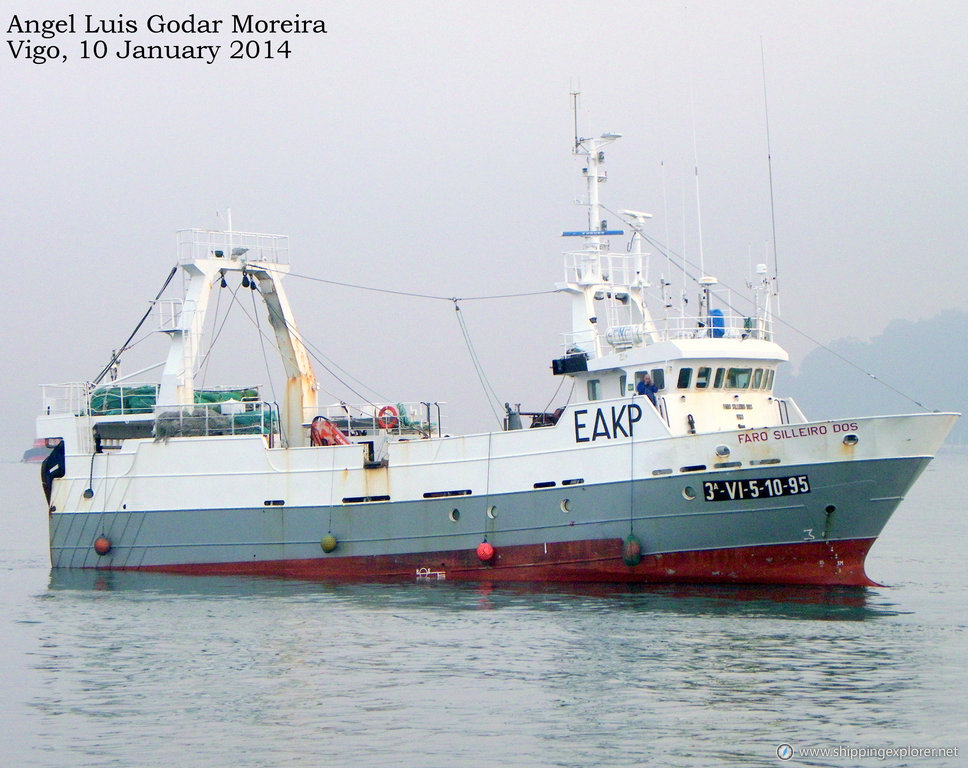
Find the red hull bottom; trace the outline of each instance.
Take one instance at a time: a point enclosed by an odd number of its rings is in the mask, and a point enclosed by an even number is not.
[[[313,580],[449,580],[495,582],[701,583],[852,586],[878,586],[864,572],[864,561],[874,539],[770,545],[646,555],[634,566],[623,562],[623,540],[611,539],[541,545],[495,546],[491,561],[482,564],[474,550],[415,554],[348,557],[321,554],[319,558],[248,562],[145,566],[136,570],[203,575],[254,575]]]

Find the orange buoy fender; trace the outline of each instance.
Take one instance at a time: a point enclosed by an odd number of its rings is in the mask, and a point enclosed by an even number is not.
[[[108,554],[112,547],[111,540],[104,536],[100,536],[95,539],[93,547],[96,553],[100,556]]]
[[[377,420],[383,429],[390,430],[394,429],[398,426],[399,422],[398,418],[399,414],[396,408],[392,405],[385,405],[378,412]]]
[[[336,538],[331,534],[326,534],[321,540],[321,548],[325,553],[329,553],[335,550],[338,543]]]
[[[487,563],[491,561],[495,553],[494,547],[486,540],[478,545],[476,552],[479,559],[482,563]]]
[[[628,567],[633,567],[639,564],[642,559],[642,547],[640,542],[635,536],[630,534],[625,540],[623,546],[623,561]]]

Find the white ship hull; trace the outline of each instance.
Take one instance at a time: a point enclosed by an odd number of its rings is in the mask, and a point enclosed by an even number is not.
[[[88,457],[67,456],[68,471],[51,499],[51,556],[54,567],[145,569],[202,573],[249,573],[316,578],[368,578],[575,581],[711,581],[756,583],[865,584],[863,556],[941,443],[956,416],[936,414],[822,422],[694,436],[653,438],[625,435],[610,422],[614,402],[595,404],[609,419],[609,436],[583,442],[586,407],[567,411],[555,427],[391,444],[387,465],[366,469],[361,445],[271,450],[259,435],[128,441],[119,453],[94,455],[92,484]],[[641,559],[629,565],[625,545],[630,536],[639,544]],[[493,548],[493,557],[482,562],[476,550],[485,539]],[[99,538],[111,542],[105,555],[94,549]],[[326,535],[336,539],[332,552],[322,551]]]

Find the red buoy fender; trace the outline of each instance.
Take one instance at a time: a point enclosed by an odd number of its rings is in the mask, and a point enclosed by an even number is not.
[[[479,559],[484,563],[491,561],[495,553],[494,547],[488,541],[484,541],[478,545],[476,552]]]
[[[399,423],[399,414],[396,408],[389,404],[382,407],[378,413],[377,420],[383,429],[390,430],[395,429]]]
[[[111,540],[104,536],[100,536],[95,539],[93,547],[96,553],[100,556],[106,555],[111,550],[112,546]]]

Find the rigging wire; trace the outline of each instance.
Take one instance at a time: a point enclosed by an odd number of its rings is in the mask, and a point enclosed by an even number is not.
[[[235,291],[232,292],[232,301],[226,311],[225,316],[219,326],[217,331],[215,331],[215,326],[218,320],[220,308],[221,291],[216,292],[216,303],[215,312],[213,316],[212,327],[214,332],[205,354],[200,362],[198,366],[198,370],[201,374],[201,383],[203,387],[208,370],[207,367],[210,355],[218,338],[225,326],[232,304],[235,300]],[[224,280],[224,276],[220,275],[219,280]]]
[[[457,297],[406,291],[400,290],[332,280],[303,274],[288,272],[287,274],[292,277],[325,284],[399,296],[449,302],[457,300],[462,302],[492,300],[555,294],[558,290],[548,290],[514,293],[485,295],[465,297]],[[266,271],[281,271],[266,267]]]
[[[255,325],[258,330],[261,338],[265,333],[259,327],[258,321],[251,318],[239,299],[237,295],[240,287],[231,290],[232,296],[232,300],[226,310],[217,331],[215,332],[206,352],[196,369],[200,371],[209,363],[211,355],[217,342],[229,319],[231,311],[233,306],[238,305],[244,316]],[[272,386],[270,378],[270,387]],[[273,398],[275,394],[273,390]]]
[[[306,342],[294,327],[278,314],[266,303],[267,310],[277,319],[282,322],[289,331],[301,340],[305,349],[324,370],[366,404],[375,405],[370,399],[358,391],[333,371],[322,357],[317,355],[313,345]],[[253,319],[240,302],[239,306],[248,320],[258,328],[260,334],[268,338],[259,326],[258,321]],[[328,395],[341,402],[338,395],[327,390],[322,390]],[[381,400],[388,401],[388,398],[384,398],[374,391]],[[361,384],[355,377],[350,377]],[[260,292],[257,285],[255,290]]]
[[[255,294],[258,291],[261,295],[261,290],[259,290],[254,278],[250,278],[251,294],[254,315],[264,362],[266,369],[266,374],[273,400],[273,402],[277,402],[276,394],[265,345],[264,336],[259,319],[259,313],[256,305]],[[264,301],[265,304],[268,308],[268,303]],[[276,347],[278,350],[278,343]]]
[[[925,405],[914,398],[838,352],[829,346],[811,336],[807,333],[776,315],[772,315],[772,322],[780,324],[822,349],[833,355],[851,367],[857,370],[885,387],[904,399],[925,410],[929,410]],[[684,275],[688,275],[692,280],[698,283],[698,279],[694,273],[688,273],[686,269],[687,265],[693,270],[697,270],[697,265],[677,253],[646,234],[640,233],[645,241],[660,252],[668,257],[670,255],[680,260]],[[743,314],[740,308],[736,307],[728,300],[720,298],[724,305],[737,314]],[[742,296],[742,292],[732,287],[727,282],[718,283],[732,293]],[[606,211],[622,219],[621,215],[602,206]],[[751,303],[749,298],[743,297],[746,302]]]
[[[148,331],[146,333],[127,345],[125,351],[129,352],[137,347],[149,339],[154,335],[155,331]],[[119,377],[119,380],[123,379],[135,374],[126,374],[128,375]],[[120,365],[120,356],[119,354],[117,361]],[[158,363],[155,367],[162,365],[164,363]]]
[[[452,299],[460,328],[473,364],[477,373],[489,406],[499,426],[502,422],[495,407],[496,402],[499,406],[501,402],[487,378],[482,365],[477,355],[459,304],[459,299]]]
[[[543,412],[547,412],[551,405],[557,397],[564,383],[565,377],[560,376],[558,386],[546,405],[542,410]],[[574,380],[572,381],[573,385],[574,385]]]
[[[392,398],[387,397],[373,389],[340,366],[317,347],[302,336],[295,327],[276,311],[266,302],[267,311],[276,319],[282,323],[290,332],[300,340],[309,355],[331,376],[364,403],[372,406],[376,404],[368,397],[357,390],[333,370],[335,368],[342,372],[347,378],[351,379],[362,388],[368,390],[374,395],[376,400],[383,402],[390,402]],[[334,393],[327,390],[321,390],[326,394],[342,403],[342,399]],[[243,311],[252,323],[252,319],[243,307]],[[259,290],[257,284],[255,290]]]
[[[289,272],[290,276],[316,282],[337,286],[407,297],[450,302],[454,305],[460,329],[489,406],[498,423],[502,424],[499,412],[502,402],[487,378],[484,368],[476,351],[460,306],[460,302],[495,300],[557,294],[559,289],[466,297],[457,297],[404,291],[332,280]],[[372,404],[368,399],[348,385],[344,380],[337,375],[314,354],[314,356],[334,378],[368,403]],[[366,388],[370,388],[341,368],[340,370]],[[371,389],[380,401],[389,399]],[[340,367],[331,361],[333,366]],[[275,271],[267,267],[267,271]]]
[[[904,399],[925,410],[926,411],[931,410],[925,405],[917,400],[853,361],[838,352],[831,347],[815,339],[806,333],[784,321],[780,318],[775,318],[783,325],[834,356],[849,366],[864,374],[874,381],[882,385]]]
[[[415,298],[453,302],[461,331],[490,409],[500,425],[501,419],[495,405],[501,402],[489,381],[472,342],[469,331],[458,302],[506,299],[559,293],[561,289],[468,297],[449,297],[348,283],[305,275],[293,274],[297,278],[338,286]],[[908,401],[925,410],[927,406],[782,318],[775,315],[772,319]],[[377,392],[333,361],[314,345],[300,337],[307,350],[326,372],[369,406],[375,404],[333,369],[337,369],[360,386],[371,391],[379,401],[389,401],[387,397]],[[639,232],[645,241],[665,256],[668,261],[679,260],[684,275],[698,282],[694,269],[702,276],[702,268],[645,233]],[[120,349],[113,353],[111,360],[94,380],[93,385],[99,384],[124,353],[148,338],[147,334],[133,343],[134,338],[155,306],[153,302]],[[212,351],[225,325],[232,305],[236,303],[238,288],[232,291],[233,299],[199,366],[199,370],[206,366]],[[258,330],[267,372],[269,367],[263,338],[268,338],[259,324],[257,311],[254,306],[255,320],[239,303],[241,310]],[[176,265],[170,272],[154,300],[159,300],[178,270]],[[720,282],[723,287],[739,296],[743,294],[725,282]],[[728,308],[740,314],[741,310],[725,299],[721,299]],[[545,409],[553,402],[561,388],[562,380]],[[603,205],[603,209],[623,220],[621,215]],[[284,318],[278,317],[291,332],[296,332]],[[275,392],[270,375],[270,387],[275,398]],[[574,391],[574,381],[569,395],[569,403]],[[331,396],[339,400],[336,394],[323,390]],[[266,304],[271,314],[272,309]]]
[[[94,386],[98,385],[120,358],[121,354],[127,350],[129,344],[151,313],[154,308],[154,302],[151,302],[148,309],[145,313],[121,348],[114,352],[110,361],[92,382]],[[158,300],[167,288],[177,271],[178,268],[176,264],[171,270],[167,278],[161,288],[156,295],[154,301]]]
[[[459,304],[463,300],[451,297],[447,300],[454,304],[455,310],[460,328],[471,359],[479,378],[489,407],[499,425],[502,423],[498,408],[495,407],[495,403],[500,406],[501,401],[487,377],[479,357],[476,352],[471,336]],[[303,341],[304,345],[310,353],[324,368],[335,379],[369,405],[374,405],[369,399],[361,393],[357,391],[338,375],[321,359],[317,355],[315,350],[308,349],[311,345],[307,342]],[[276,316],[290,331],[294,330],[288,322],[284,318]],[[372,390],[379,400],[387,401],[387,398]],[[542,293],[555,293],[558,291],[543,291]],[[259,329],[260,335],[264,335],[260,327]],[[426,295],[422,295],[421,298],[430,298]],[[380,289],[369,289],[372,290],[382,290]],[[270,307],[270,312],[274,311]],[[352,286],[355,287],[364,287],[362,286]],[[400,292],[393,291],[395,294]],[[258,329],[258,323],[256,325]]]

